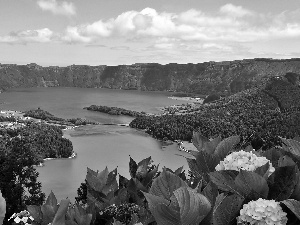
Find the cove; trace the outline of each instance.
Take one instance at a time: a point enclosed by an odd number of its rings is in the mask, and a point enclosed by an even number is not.
[[[70,130],[64,131],[64,136],[72,141],[74,150],[78,154],[76,159],[58,159],[45,162],[45,167],[37,167],[37,171],[40,173],[39,180],[42,184],[42,189],[47,196],[52,190],[59,200],[68,197],[73,203],[77,193],[77,189],[85,179],[87,167],[92,169],[101,171],[107,166],[110,171],[118,167],[118,173],[125,177],[129,178],[129,155],[137,162],[147,157],[151,156],[155,164],[160,164],[160,171],[164,165],[174,170],[183,165],[187,170],[187,164],[186,159],[182,156],[185,152],[179,152],[176,145],[171,145],[163,148],[161,142],[149,136],[143,132],[127,127],[108,125],[97,125],[95,126],[85,126]],[[85,110],[82,108],[93,104],[100,105],[115,106],[132,110],[153,113],[159,113],[157,107],[162,107],[168,105],[181,104],[187,102],[175,100],[168,98],[172,94],[165,92],[144,92],[132,90],[121,90],[78,88],[21,88],[17,89],[11,89],[6,92],[0,94],[1,110],[6,110],[8,109],[22,111],[39,107],[59,117],[66,118],[85,118],[102,123],[129,123],[132,119],[131,117],[121,116],[113,116],[97,112]]]

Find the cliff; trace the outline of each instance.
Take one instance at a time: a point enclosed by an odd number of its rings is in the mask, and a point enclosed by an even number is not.
[[[287,73],[290,74],[289,79],[294,82],[299,82],[300,66],[300,59],[288,59],[284,60],[266,59],[247,59],[222,62],[207,62],[195,64],[177,64],[175,63],[164,65],[153,63],[113,66],[107,66],[103,65],[99,66],[73,65],[65,67],[43,67],[33,63],[26,65],[4,64],[0,64],[0,90],[16,87],[51,87],[55,86],[68,87],[82,87],[101,88],[124,89],[132,89],[152,91],[165,91],[190,92],[207,95],[212,93],[227,94],[233,94],[246,89],[259,86],[265,83],[269,77],[283,76]]]

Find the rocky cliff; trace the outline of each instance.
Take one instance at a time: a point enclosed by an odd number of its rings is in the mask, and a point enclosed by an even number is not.
[[[113,66],[97,66],[75,65],[64,67],[42,67],[34,63],[26,65],[4,64],[0,64],[0,90],[16,87],[51,87],[55,86],[70,87],[112,88],[115,89],[132,89],[154,91],[158,90],[163,91],[190,92],[201,94],[208,94],[215,93],[224,94],[226,93],[231,94],[236,93],[242,90],[261,85],[270,77],[283,76],[287,73],[291,74],[290,79],[294,82],[299,82],[300,66],[300,59],[288,59],[284,60],[266,59],[247,59],[242,60],[219,62],[207,62],[195,64],[177,64],[175,63],[164,65],[154,63]]]

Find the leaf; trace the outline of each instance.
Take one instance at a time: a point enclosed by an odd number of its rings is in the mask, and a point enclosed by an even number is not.
[[[92,214],[87,214],[83,208],[79,205],[75,205],[74,210],[75,208],[75,219],[78,225],[89,225],[91,222],[92,218]]]
[[[158,204],[162,204],[169,205],[170,203],[170,201],[169,201],[163,197],[154,195],[149,193],[143,192],[144,195],[148,203],[149,208],[151,212],[153,211]]]
[[[225,195],[219,196],[221,197],[216,199],[218,199],[218,203],[217,205],[217,201],[213,210],[213,225],[228,225],[232,223],[238,215],[244,200],[244,198],[236,194],[232,194],[234,195],[223,196]]]
[[[188,162],[189,168],[191,172],[191,173],[197,180],[201,180],[203,176],[201,171],[198,168],[197,163],[195,159],[192,159],[186,158],[187,162]]]
[[[93,189],[100,192],[102,191],[102,189],[106,183],[107,178],[108,174],[108,171],[106,166],[106,169],[99,174],[92,170],[88,168],[87,167],[87,171],[86,180],[88,185]]]
[[[291,139],[287,139],[283,138],[280,137],[280,138],[284,144],[288,147],[288,149],[284,148],[284,150],[288,150],[291,153],[297,156],[300,156],[300,142],[296,140]]]
[[[214,139],[209,141],[210,142],[204,142],[203,145],[204,145],[203,148],[204,151],[209,154],[214,154],[214,152],[218,144],[222,141],[221,136],[219,136],[215,138]]]
[[[268,199],[273,199],[277,201],[281,201],[289,198],[292,194],[296,185],[296,166],[287,166],[283,167],[280,167],[276,168],[275,172],[270,176],[268,180],[269,186],[269,192]]]
[[[263,156],[267,158],[269,160],[270,160],[273,166],[273,167],[277,167],[278,166],[278,162],[279,158],[283,155],[282,154],[280,150],[276,148],[273,148],[263,152],[262,155]]]
[[[52,223],[53,220],[55,216],[56,210],[50,205],[45,204],[41,206],[41,210],[43,215],[43,220],[42,224],[45,224]]]
[[[219,161],[219,159],[213,155],[211,155],[205,152],[201,151],[197,156],[195,160],[196,160],[197,168],[199,174],[205,175],[210,172],[215,171],[215,167],[218,165]]]
[[[33,220],[39,223],[41,223],[43,218],[42,212],[41,210],[41,206],[33,205],[29,205],[28,204],[27,209],[32,217],[35,219]]]
[[[144,159],[138,163],[136,172],[136,176],[140,178],[144,178],[147,173],[147,169],[151,159],[151,157],[147,157],[149,158]]]
[[[138,166],[136,162],[130,157],[129,168],[129,172],[131,177],[134,178],[135,178]]]
[[[297,165],[296,164],[289,156],[285,155],[286,156],[281,156],[278,161],[278,167],[291,166]]]
[[[174,171],[174,174],[178,176],[180,175],[183,169],[183,165],[182,167],[180,167]]]
[[[175,190],[181,187],[187,187],[187,184],[180,178],[176,175],[172,173],[165,170],[163,170],[161,174],[154,180],[149,192],[151,194],[162,197],[169,200]]]
[[[67,212],[70,201],[69,199],[63,199],[65,200],[61,200],[59,207],[57,211],[53,220],[52,225],[65,225],[65,216]]]
[[[228,191],[228,192],[240,194],[240,190],[239,189],[235,183],[236,171],[225,170],[223,171],[212,172],[208,174],[212,182],[216,184],[220,190],[224,191]]]
[[[165,225],[166,224],[172,225],[172,224],[176,225],[176,224],[180,225],[179,220],[180,222],[180,216],[177,207],[172,206],[168,200],[163,197],[143,192],[144,195],[148,203],[149,209],[154,217],[155,217],[156,223]]]
[[[297,166],[296,169],[296,183],[293,194],[290,197],[290,198],[300,201],[300,172]]]
[[[212,207],[213,206],[214,206],[216,199],[216,198],[218,195],[218,188],[216,184],[215,184],[211,181],[210,181],[207,186],[203,189],[202,193],[210,202]]]
[[[231,136],[221,141],[216,148],[215,151],[214,155],[216,155],[221,160],[223,160],[230,151],[233,150],[234,146],[238,144],[240,141],[240,137],[238,136]]]
[[[152,210],[154,211],[151,211],[158,225],[181,225],[180,222],[180,216],[178,211],[176,211],[164,204],[159,204]]]
[[[269,189],[267,182],[263,177],[254,172],[252,172],[241,170],[238,175],[235,179],[235,183],[239,189],[240,191],[247,200],[256,200],[260,198],[266,199],[268,195]]]
[[[53,192],[51,191],[47,199],[45,204],[48,205],[49,205],[55,208],[58,208],[57,204],[57,200]]]
[[[255,169],[254,172],[261,176],[267,180],[269,173],[269,166],[270,168],[269,162]]]
[[[148,186],[150,186],[154,177],[156,176],[158,169],[158,165],[154,167],[155,168],[151,170],[151,171],[147,173],[142,183],[143,183],[144,186],[148,188]]]
[[[128,184],[129,180],[121,175],[119,173],[119,188],[121,189],[122,188],[126,188]]]
[[[296,200],[292,199],[288,199],[280,202],[284,204],[295,214],[295,215],[300,221],[300,202]]]
[[[191,189],[186,187],[182,187],[174,191],[175,198],[176,197],[179,204],[180,210],[180,216],[181,224],[184,225],[194,225],[192,224],[198,225],[206,216],[210,211],[211,207],[211,205],[207,198],[204,195],[197,193]]]
[[[108,178],[109,172],[107,166],[106,166],[104,170],[98,173],[96,177],[97,177],[98,182],[102,184],[106,184]]]
[[[193,135],[192,142],[194,146],[199,150],[197,151],[203,151],[204,144],[205,142],[209,142],[209,139],[208,138],[201,135],[200,132],[197,132],[193,131]]]

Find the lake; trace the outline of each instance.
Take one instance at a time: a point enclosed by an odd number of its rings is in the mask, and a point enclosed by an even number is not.
[[[39,176],[39,180],[42,184],[42,189],[47,196],[52,190],[59,200],[68,197],[72,202],[77,195],[77,189],[84,180],[86,175],[87,167],[92,169],[101,171],[107,166],[110,171],[118,167],[118,173],[129,178],[129,155],[137,162],[147,157],[151,156],[155,164],[160,164],[160,169],[164,166],[174,169],[183,166],[187,169],[186,159],[182,156],[188,156],[183,152],[179,152],[175,144],[166,147],[159,141],[138,130],[126,127],[112,125],[91,125],[79,127],[73,130],[64,131],[64,136],[72,141],[74,149],[78,154],[77,158],[73,159],[58,159],[45,162],[45,167],[38,167]],[[97,105],[114,106],[137,111],[142,111],[150,113],[159,113],[158,107],[170,105],[186,103],[186,101],[175,100],[168,98],[172,94],[167,92],[144,92],[133,90],[123,90],[80,88],[66,88],[57,87],[53,88],[25,88],[11,89],[6,92],[0,94],[0,110],[12,110],[23,111],[39,107],[53,114],[58,117],[67,118],[84,118],[102,123],[128,123],[134,118],[125,116],[114,116],[102,113],[85,110],[82,108],[93,104]]]

